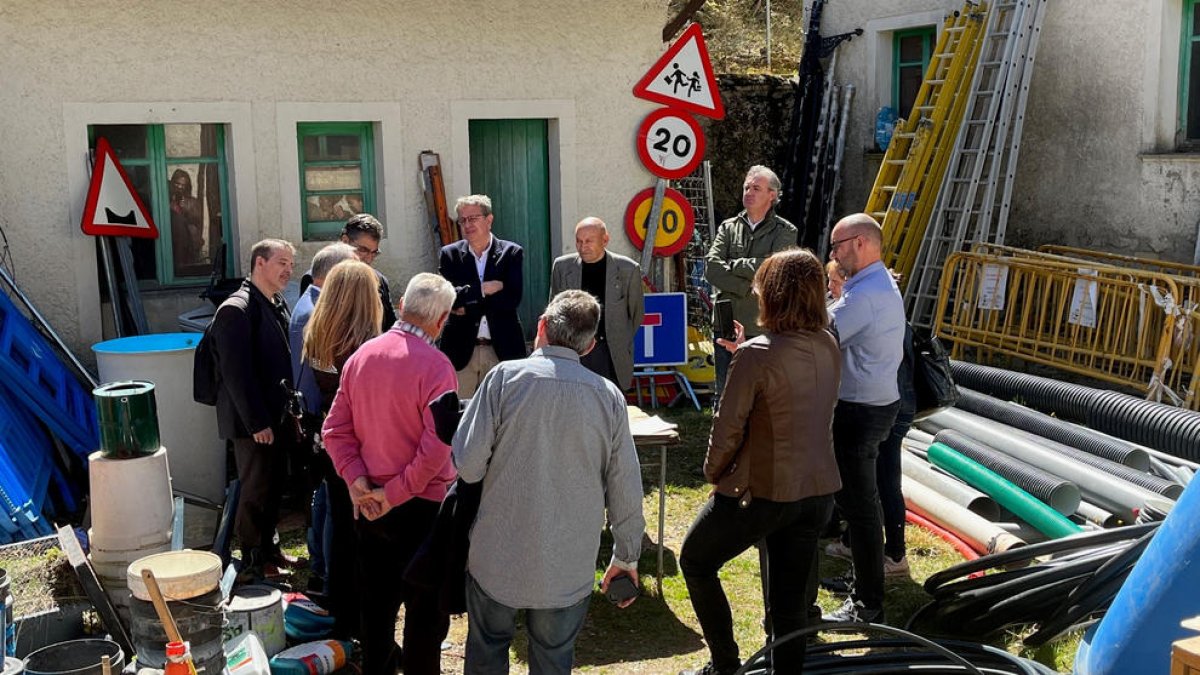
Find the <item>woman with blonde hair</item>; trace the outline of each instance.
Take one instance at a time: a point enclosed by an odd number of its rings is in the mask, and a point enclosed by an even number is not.
[[[712,659],[693,675],[731,675],[741,667],[729,604],[717,573],[725,564],[761,540],[765,540],[770,572],[769,604],[775,640],[806,626],[807,607],[815,601],[815,586],[806,588],[816,557],[819,535],[833,508],[833,495],[841,486],[831,427],[841,377],[841,357],[837,341],[830,331],[825,302],[825,273],[821,262],[808,250],[790,249],[769,256],[755,274],[752,285],[758,302],[758,324],[767,332],[736,346],[733,356],[719,410],[715,413],[703,472],[715,490],[697,516],[681,547],[680,566]],[[800,672],[804,657],[804,640],[793,640],[774,649],[774,669],[780,673]]]
[[[379,277],[370,266],[357,260],[346,260],[335,265],[325,279],[311,317],[304,331],[302,360],[310,365],[322,395],[322,417],[328,413],[340,383],[340,371],[348,359],[362,344],[379,335],[383,314],[379,296]],[[324,530],[324,547],[328,570],[325,591],[331,612],[335,618],[334,634],[341,638],[359,637],[359,591],[356,586],[355,557],[356,543],[353,520],[353,505],[347,485],[334,471],[332,463],[322,445],[317,461],[322,465],[328,506]]]

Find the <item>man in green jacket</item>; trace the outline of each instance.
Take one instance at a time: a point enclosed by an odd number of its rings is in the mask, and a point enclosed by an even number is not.
[[[750,288],[756,271],[765,259],[774,253],[797,245],[797,228],[776,213],[774,207],[778,201],[781,184],[776,173],[761,164],[750,167],[744,180],[742,202],[745,209],[734,217],[722,222],[706,257],[706,278],[714,288],[714,301],[731,300],[734,319],[744,327],[746,338],[762,333],[756,322],[758,310],[757,301]],[[713,407],[717,409],[732,355],[726,349],[718,347],[714,350],[716,373]]]

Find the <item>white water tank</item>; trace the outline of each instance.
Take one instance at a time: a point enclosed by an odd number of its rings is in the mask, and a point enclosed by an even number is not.
[[[194,402],[192,395],[194,352],[202,335],[194,333],[164,333],[114,339],[96,344],[92,348],[97,356],[99,378],[102,383],[127,380],[146,380],[154,382],[162,445],[168,449],[174,489],[179,493],[197,496],[217,504],[223,503],[226,483],[225,446],[218,434],[215,408]]]

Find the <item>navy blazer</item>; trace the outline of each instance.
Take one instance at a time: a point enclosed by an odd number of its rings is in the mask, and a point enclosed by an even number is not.
[[[493,237],[485,266],[483,280],[488,281],[495,280],[503,283],[503,290],[484,298],[474,258],[465,239],[445,246],[440,251],[439,273],[455,287],[457,294],[454,309],[464,309],[463,315],[451,313],[440,340],[440,348],[448,357],[456,370],[462,370],[470,362],[481,321],[486,315],[494,350],[501,361],[524,358],[527,354],[523,331],[517,312],[523,293],[523,250],[518,244]]]

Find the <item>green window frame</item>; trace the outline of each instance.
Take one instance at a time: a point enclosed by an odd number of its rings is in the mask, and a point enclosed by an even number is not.
[[[230,216],[225,124],[196,123],[178,125],[210,127],[216,132],[212,153],[195,156],[167,156],[167,124],[148,124],[88,125],[89,148],[94,149],[97,139],[97,128],[128,127],[145,130],[145,157],[118,157],[121,164],[129,174],[142,167],[148,169],[148,194],[141,194],[160,235],[155,239],[132,239],[132,250],[140,288],[204,285],[208,283],[211,273],[211,261],[188,265],[194,273],[176,274],[175,246],[170,197],[170,170],[184,165],[207,166],[216,165],[219,196],[219,213],[222,244],[232,243],[233,225]],[[235,267],[236,245],[225,245],[224,263],[227,276],[231,276]],[[180,247],[187,250],[189,242],[180,242]]]
[[[901,82],[903,73],[915,71],[920,79],[924,79],[936,41],[936,26],[926,26],[893,32],[892,85],[892,104],[898,118],[907,118],[915,101],[916,91],[911,91],[909,100],[902,100]],[[901,49],[903,41],[914,38],[920,40],[921,52],[919,61],[911,56],[905,59]]]
[[[1181,34],[1179,97],[1179,118],[1177,136],[1181,149],[1200,149],[1200,14],[1198,10],[1199,0],[1184,0]]]
[[[300,205],[303,241],[336,240],[350,214],[362,212],[375,213],[377,206],[377,191],[375,173],[374,124],[370,122],[306,122],[297,124],[297,143],[299,162]],[[336,179],[339,172],[350,177],[356,171],[359,179],[357,186],[352,183],[322,187],[316,184],[315,177],[322,175]],[[357,139],[357,157],[345,153],[347,138]],[[315,180],[309,181],[311,170]]]

